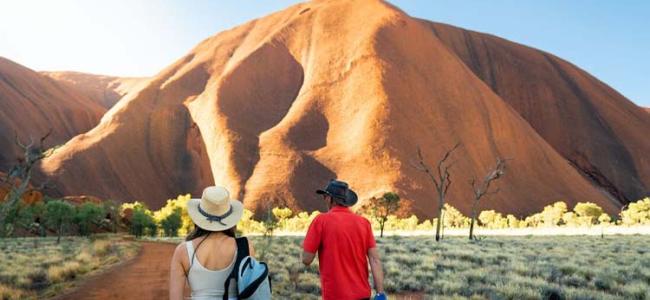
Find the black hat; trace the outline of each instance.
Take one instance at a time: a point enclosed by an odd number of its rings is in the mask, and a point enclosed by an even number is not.
[[[328,184],[324,190],[320,190],[320,189],[315,192],[318,194],[323,194],[331,196],[338,203],[345,206],[352,206],[358,201],[357,196],[355,192],[350,189],[347,183],[339,180],[331,179]]]

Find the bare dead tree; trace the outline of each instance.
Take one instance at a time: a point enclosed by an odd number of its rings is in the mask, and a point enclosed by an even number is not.
[[[506,159],[497,158],[496,164],[494,168],[488,172],[481,183],[476,183],[476,178],[472,178],[469,183],[470,183],[474,195],[474,199],[472,209],[470,228],[469,235],[469,239],[471,240],[475,238],[473,233],[475,221],[477,217],[479,203],[482,198],[487,195],[495,194],[499,192],[499,188],[490,191],[490,187],[492,182],[502,177],[505,173],[506,165]]]
[[[451,155],[456,149],[460,147],[460,143],[457,143],[453,148],[445,152],[442,158],[439,160],[435,169],[432,169],[426,162],[419,146],[417,150],[417,161],[412,164],[416,169],[427,174],[435,186],[436,192],[438,196],[438,206],[437,208],[438,216],[436,228],[436,234],[435,238],[437,242],[441,239],[442,219],[442,212],[445,202],[445,197],[449,188],[452,183],[451,177],[449,171],[453,164],[454,163],[447,162]]]
[[[10,187],[10,191],[6,197],[4,202],[0,203],[0,233],[4,236],[11,234],[13,230],[7,227],[7,221],[8,215],[16,206],[27,190],[28,192],[34,166],[48,155],[47,150],[44,146],[44,141],[52,134],[51,128],[46,135],[41,137],[37,145],[31,136],[29,144],[25,144],[19,139],[17,134],[15,134],[15,144],[22,149],[23,156],[18,158],[17,162],[7,174],[5,181],[9,183]],[[47,185],[46,181],[37,189],[44,189]]]

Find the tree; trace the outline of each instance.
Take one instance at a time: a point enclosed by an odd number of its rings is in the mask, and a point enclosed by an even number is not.
[[[176,208],[173,212],[161,220],[161,225],[163,229],[165,236],[170,237],[174,237],[178,236],[178,231],[182,224],[182,208]]]
[[[28,232],[41,236],[45,236],[45,229],[42,223],[45,207],[44,203],[39,201],[40,202],[29,204],[22,204],[18,206],[17,218],[16,219],[16,224],[21,228]]]
[[[650,225],[650,197],[645,198],[645,199],[629,204],[627,209],[620,213],[622,224],[627,225]]]
[[[0,203],[0,236],[10,236],[13,232],[14,223],[8,222],[9,218],[15,220],[15,215],[12,216],[11,213],[17,213],[17,206],[19,201],[28,190],[32,175],[33,167],[41,160],[50,154],[44,147],[44,142],[52,132],[51,129],[47,134],[42,137],[38,145],[34,145],[34,141],[30,136],[30,143],[26,145],[22,143],[16,133],[15,138],[15,142],[23,151],[23,157],[18,157],[17,162],[7,174],[4,181],[10,184],[11,188],[5,199],[0,199],[0,201],[5,200],[3,203]],[[45,188],[47,182],[45,182],[39,189]]]
[[[486,175],[481,183],[477,183],[475,178],[470,179],[470,183],[474,195],[474,199],[472,208],[470,228],[469,233],[469,238],[470,240],[474,239],[474,233],[473,235],[474,226],[477,215],[480,200],[485,196],[490,194],[494,194],[498,193],[499,189],[498,188],[490,192],[490,187],[492,182],[502,177],[505,173],[506,164],[506,160],[500,159],[502,158],[497,158],[497,160],[495,168],[489,171]]]
[[[79,235],[86,236],[90,235],[93,226],[99,226],[105,217],[105,212],[103,207],[97,204],[90,202],[86,202],[78,207],[74,218],[74,222],[78,225]]]
[[[60,239],[64,231],[70,224],[74,216],[75,211],[74,206],[62,200],[51,200],[46,203],[45,208],[45,213],[44,217],[48,226],[54,228],[57,233],[57,245],[60,241]]]
[[[370,213],[372,217],[376,219],[379,224],[380,230],[380,237],[383,237],[384,228],[389,216],[395,213],[399,210],[400,206],[400,197],[396,193],[388,192],[379,197],[374,197],[369,200],[367,204],[367,209]]]
[[[432,182],[434,183],[436,192],[438,197],[438,204],[437,209],[438,215],[436,229],[436,234],[435,238],[437,242],[440,240],[442,225],[442,213],[445,203],[445,199],[448,189],[452,182],[449,170],[451,169],[452,163],[447,162],[451,155],[460,145],[458,142],[453,148],[445,152],[442,158],[438,161],[436,169],[434,170],[426,163],[420,148],[418,147],[417,153],[418,161],[412,164],[416,169],[427,174]]]
[[[147,234],[153,236],[157,235],[157,226],[153,217],[148,209],[147,209],[142,206],[137,206],[133,209],[133,213],[131,221],[130,233],[137,237],[141,237]]]
[[[568,211],[566,203],[561,201],[559,201],[549,205],[545,206],[542,212],[534,214],[525,218],[523,221],[523,225],[526,227],[537,227],[541,226],[552,227],[566,223],[572,223],[574,213]]]
[[[594,203],[588,202],[581,202],[577,203],[574,209],[575,214],[577,215],[580,221],[580,225],[591,225],[596,224],[600,216],[604,213],[603,209]]]
[[[158,210],[153,212],[153,216],[156,222],[162,224],[162,220],[166,218],[170,215],[177,209],[181,209],[181,226],[178,231],[178,235],[185,235],[191,231],[194,226],[194,224],[186,210],[187,204],[191,197],[190,193],[184,195],[180,195],[175,199],[168,199],[165,205]]]

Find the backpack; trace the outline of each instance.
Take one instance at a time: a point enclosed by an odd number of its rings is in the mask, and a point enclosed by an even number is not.
[[[236,238],[237,250],[237,258],[233,270],[224,283],[225,292],[223,298],[224,300],[228,300],[229,287],[231,280],[235,280],[237,284],[237,288],[238,292],[237,299],[264,300],[271,299],[271,283],[269,277],[269,270],[267,264],[263,262],[259,262],[249,255],[249,249],[247,237]]]

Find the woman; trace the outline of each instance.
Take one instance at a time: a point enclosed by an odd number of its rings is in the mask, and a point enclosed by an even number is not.
[[[235,227],[243,213],[243,206],[240,201],[230,199],[229,193],[225,188],[213,186],[205,189],[201,199],[190,199],[187,205],[188,213],[195,225],[194,230],[187,236],[186,241],[178,245],[172,258],[170,276],[170,300],[183,300],[185,283],[188,282],[191,289],[191,299],[223,299],[225,281],[233,270],[237,252],[235,237]],[[235,282],[231,280],[228,292],[229,298],[236,299],[237,291]],[[249,254],[254,256],[254,250],[249,242]]]

